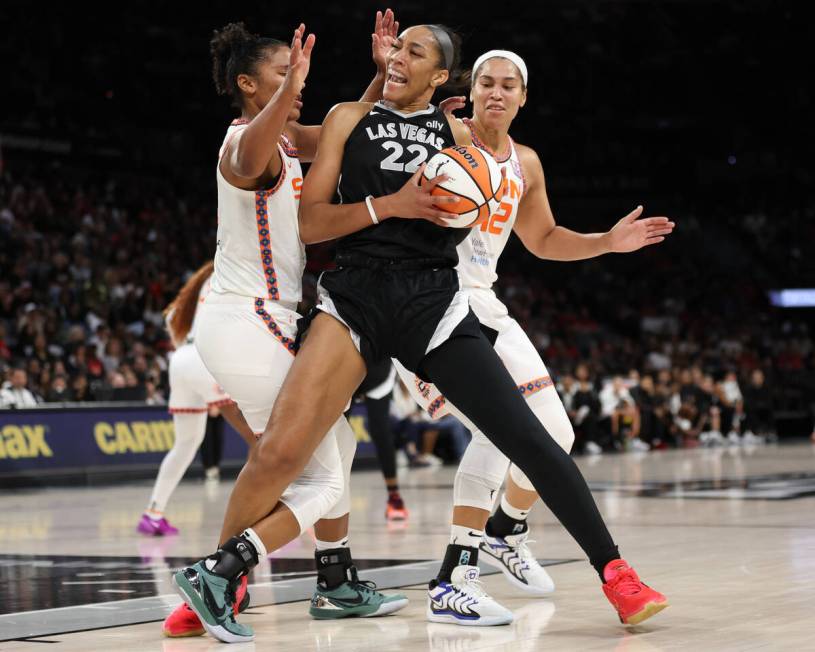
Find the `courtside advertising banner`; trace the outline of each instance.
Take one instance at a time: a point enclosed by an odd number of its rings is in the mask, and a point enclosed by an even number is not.
[[[173,419],[165,407],[107,407],[101,408],[89,407],[58,409],[0,410],[0,478],[39,471],[89,471],[111,467],[158,465],[174,443]],[[355,406],[348,418],[359,440],[357,455],[371,457],[374,453],[367,431],[364,406]],[[229,425],[225,423],[223,462],[241,462],[246,459],[247,446]]]

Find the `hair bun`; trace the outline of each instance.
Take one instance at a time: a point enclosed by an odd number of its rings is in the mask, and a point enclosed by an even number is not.
[[[243,22],[237,22],[228,24],[220,30],[214,30],[210,45],[210,51],[213,61],[213,77],[218,95],[232,94],[232,86],[229,82],[229,63],[234,54],[246,49],[247,45],[251,44],[257,37],[249,32]]]

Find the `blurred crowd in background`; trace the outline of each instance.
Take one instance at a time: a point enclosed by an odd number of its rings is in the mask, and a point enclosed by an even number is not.
[[[498,13],[486,25],[471,25],[451,6],[438,7],[432,20],[463,26],[466,62],[490,47],[511,47],[526,56],[530,71],[529,100],[513,127],[513,137],[539,151],[557,222],[580,231],[603,231],[641,202],[649,214],[669,214],[679,225],[667,242],[648,251],[575,263],[544,262],[533,259],[514,238],[501,261],[498,292],[540,350],[575,425],[578,450],[687,446],[809,432],[815,393],[814,310],[785,310],[769,305],[767,291],[787,287],[815,287],[815,175],[801,143],[813,140],[812,86],[786,83],[777,70],[782,61],[787,75],[805,77],[806,45],[799,9],[758,2],[698,3],[576,2],[527,7],[534,32],[518,33],[515,16]],[[360,95],[374,66],[347,66],[348,57],[367,50],[376,2],[307,10],[299,6],[245,8],[238,17],[225,2],[159,24],[134,7],[101,14],[93,26],[66,5],[45,24],[35,21],[25,3],[11,2],[5,9],[19,27],[0,46],[0,55],[20,64],[5,89],[24,101],[3,103],[0,118],[0,408],[70,401],[142,401],[159,406],[167,401],[167,359],[172,347],[160,314],[191,271],[212,255],[215,241],[215,153],[232,114],[212,89],[207,46],[212,29],[238,18],[254,30],[283,38],[304,16],[319,37],[305,98],[304,121],[317,123],[333,103]],[[331,263],[331,245],[310,248],[305,303],[313,299],[314,276]],[[404,25],[429,20],[424,4],[405,1],[397,16]],[[129,30],[101,28],[108,24],[128,23]],[[53,55],[70,44],[72,57]],[[347,30],[332,29],[341,16]]]

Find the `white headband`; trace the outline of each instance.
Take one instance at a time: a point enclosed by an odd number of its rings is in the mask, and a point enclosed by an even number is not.
[[[513,52],[505,50],[491,50],[478,57],[473,67],[472,80],[474,84],[476,73],[481,65],[486,61],[493,58],[503,58],[508,60],[514,64],[519,70],[525,87],[528,83],[528,73],[526,65],[524,61],[520,56]]]

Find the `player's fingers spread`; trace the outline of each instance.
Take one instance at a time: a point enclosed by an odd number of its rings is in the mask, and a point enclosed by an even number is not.
[[[422,163],[419,167],[417,171],[413,174],[409,181],[411,184],[418,186],[421,177],[426,167],[426,163]]]
[[[674,226],[670,224],[658,224],[656,225],[651,225],[646,229],[646,233],[649,235],[657,233],[672,233]]]
[[[459,199],[458,197],[448,196],[439,196],[437,195],[432,197],[433,204],[438,205],[452,205],[458,203]]]
[[[316,42],[316,35],[312,33],[308,35],[305,44],[303,51],[306,57],[310,57],[313,48]]]
[[[429,193],[437,186],[441,183],[451,178],[445,174],[439,174],[423,186],[425,192]]]
[[[640,204],[636,208],[623,218],[623,222],[629,223],[633,222],[642,214],[643,208]]]

